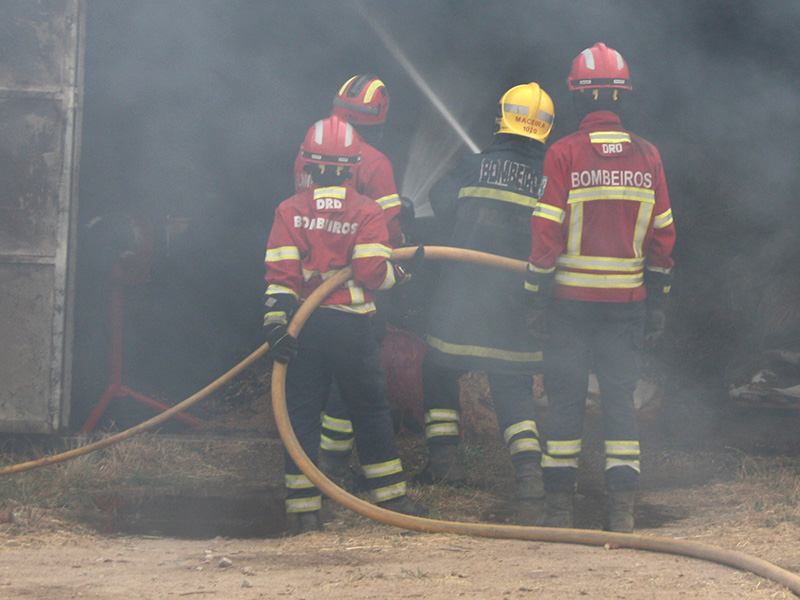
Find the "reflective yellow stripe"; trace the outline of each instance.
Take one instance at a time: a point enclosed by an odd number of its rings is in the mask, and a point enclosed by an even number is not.
[[[276,284],[270,284],[267,289],[265,293],[270,294],[287,293],[292,295],[295,299],[299,298],[298,294],[290,288]]]
[[[633,440],[631,441],[605,441],[605,454],[610,455],[620,455],[639,456],[640,452],[640,445],[638,441]]]
[[[444,353],[462,356],[472,356],[518,362],[533,362],[542,360],[542,352],[520,352],[503,350],[471,345],[464,345],[448,343],[432,336],[428,335],[425,340],[433,347]]]
[[[513,436],[523,432],[529,432],[534,434],[534,436],[538,437],[538,430],[535,421],[529,420],[525,420],[507,427],[503,434],[505,442],[508,443]]]
[[[640,287],[643,283],[643,273],[632,275],[596,274],[568,272],[557,272],[555,278],[556,284],[567,286],[599,288],[607,288],[626,289]]]
[[[603,132],[590,132],[589,136],[592,143],[615,143],[626,142],[631,143],[631,138],[628,133],[615,131]]]
[[[323,414],[322,421],[322,427],[332,431],[343,433],[353,433],[352,421],[346,419],[342,419],[333,417],[327,414]]]
[[[542,467],[547,468],[578,468],[578,457],[566,458],[560,458],[545,454],[542,457]]]
[[[351,437],[343,440],[335,440],[325,435],[320,435],[320,448],[325,450],[339,452],[345,452],[351,450],[354,446],[354,438]]]
[[[459,198],[468,197],[474,197],[495,200],[533,208],[538,202],[536,197],[498,189],[479,186],[461,187],[458,196]]]
[[[356,259],[372,257],[391,258],[392,250],[387,246],[377,243],[371,244],[355,244],[352,254],[352,259]]]
[[[301,258],[299,250],[296,246],[282,246],[284,247],[269,248],[267,249],[265,259],[266,262],[277,262],[287,260],[300,260]]]
[[[370,479],[380,477],[391,475],[402,472],[402,465],[400,459],[392,459],[392,460],[381,463],[362,465],[362,469],[366,478]]]
[[[673,223],[673,218],[672,213],[670,208],[668,210],[655,217],[653,225],[654,225],[654,228],[658,229],[666,227]]]
[[[537,273],[544,274],[548,274],[554,272],[555,267],[545,268],[538,267],[532,263],[528,263],[528,270]]]
[[[315,199],[322,197],[331,198],[341,199],[345,199],[346,195],[346,188],[339,186],[332,187],[318,188],[314,190],[313,197]]]
[[[383,210],[384,210],[401,205],[400,199],[398,194],[394,193],[374,200],[380,205]]]
[[[514,455],[521,452],[525,452],[529,451],[534,452],[541,452],[541,447],[537,438],[522,438],[517,440],[516,440],[508,445],[509,451],[511,455]]]
[[[634,253],[636,257],[643,257],[643,243],[649,227],[654,205],[649,203],[642,203],[639,208],[639,212],[634,232],[633,247]]]
[[[579,256],[564,254],[557,258],[557,266],[570,269],[584,269],[598,271],[641,271],[644,267],[644,258],[627,258],[613,257],[591,256]]]
[[[321,306],[320,308],[327,309],[333,309],[348,313],[357,314],[368,314],[374,312],[376,308],[374,302],[365,302],[361,304],[334,304]]]
[[[607,457],[605,464],[605,471],[615,467],[629,467],[636,471],[636,472],[640,472],[640,461],[632,459],[622,459]]]
[[[431,409],[425,413],[425,422],[428,423],[436,421],[454,421],[458,422],[460,419],[459,412],[451,409]]]
[[[426,426],[426,438],[430,439],[431,438],[441,436],[459,436],[459,428],[457,423],[438,423],[436,424],[431,424]]]
[[[538,203],[533,210],[533,217],[538,217],[553,221],[560,224],[564,221],[566,214],[565,210],[546,204]]]
[[[322,504],[322,497],[320,495],[307,498],[287,499],[285,503],[287,513],[294,513],[309,512],[321,510]]]
[[[285,487],[291,489],[309,489],[314,487],[314,485],[307,476],[300,474],[285,474]]]
[[[555,441],[551,440],[547,442],[547,453],[552,456],[564,456],[574,454],[580,454],[582,446],[582,442],[579,438],[578,440],[571,440]]]
[[[373,490],[371,491],[376,502],[381,502],[406,495],[407,491],[406,482],[405,481]]]
[[[393,268],[392,264],[388,261],[386,261],[386,274],[383,281],[381,283],[378,288],[378,290],[384,290],[392,288],[396,283],[396,279]]]
[[[583,218],[583,204],[577,204],[572,207],[570,214],[570,219],[567,244],[567,254],[574,255],[580,255],[582,242]]]
[[[371,101],[374,95],[379,88],[385,86],[381,80],[375,79],[367,88],[365,92],[364,100],[367,104]]]
[[[264,325],[276,323],[285,325],[288,324],[288,319],[286,313],[282,311],[273,312],[265,313],[263,321]]]
[[[646,188],[619,186],[597,186],[595,187],[579,188],[570,190],[568,197],[568,204],[575,204],[583,202],[599,200],[626,200],[651,203],[655,203],[655,195],[654,190]]]

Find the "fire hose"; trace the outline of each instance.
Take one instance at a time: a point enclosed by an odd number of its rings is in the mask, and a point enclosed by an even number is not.
[[[479,537],[627,548],[698,558],[744,570],[781,584],[800,597],[800,576],[767,561],[739,552],[691,541],[603,531],[455,522],[411,516],[383,509],[343,490],[326,477],[306,455],[295,435],[288,415],[285,393],[286,365],[275,362],[272,375],[272,405],[279,433],[288,452],[299,468],[325,495],[354,512],[381,523],[409,530],[428,533],[446,533]],[[268,344],[264,344],[222,376],[185,400],[154,417],[120,433],[63,453],[28,462],[1,468],[0,475],[15,473],[65,461],[112,445],[157,425],[218,389],[250,366],[268,350]],[[527,266],[524,261],[463,249],[431,246],[425,248],[425,259],[465,261],[522,273]],[[311,314],[330,293],[353,276],[349,266],[329,278],[303,302],[289,324],[289,332],[296,337]],[[392,256],[393,260],[409,260],[417,247],[395,249]]]

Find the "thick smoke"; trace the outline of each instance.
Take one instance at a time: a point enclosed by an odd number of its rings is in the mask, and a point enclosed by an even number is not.
[[[139,211],[163,231],[169,219],[188,219],[188,231],[161,248],[147,296],[156,309],[145,310],[131,362],[139,362],[142,379],[155,362],[169,362],[152,347],[160,345],[174,355],[190,346],[188,392],[198,380],[210,380],[259,342],[258,319],[264,245],[275,206],[292,193],[291,166],[301,139],[311,123],[329,113],[332,95],[345,79],[362,71],[378,74],[390,89],[391,105],[381,147],[394,161],[398,183],[423,207],[425,189],[440,170],[467,148],[387,48],[355,2],[208,0],[108,0],[87,3],[86,80],[80,201],[82,222],[109,211]],[[678,331],[692,337],[699,322],[738,327],[750,343],[760,319],[748,312],[760,299],[751,297],[744,306],[730,299],[743,273],[780,272],[788,257],[797,257],[798,110],[800,60],[796,52],[800,14],[796,4],[770,0],[643,2],[601,1],[372,0],[364,3],[371,18],[387,29],[410,61],[480,147],[490,142],[496,101],[510,86],[536,80],[556,101],[556,122],[551,141],[576,128],[565,81],[570,64],[579,51],[601,40],[620,51],[629,62],[636,91],[629,126],[658,146],[664,159],[678,228]],[[87,268],[92,256],[82,254],[78,269]],[[163,378],[182,369],[163,369]]]

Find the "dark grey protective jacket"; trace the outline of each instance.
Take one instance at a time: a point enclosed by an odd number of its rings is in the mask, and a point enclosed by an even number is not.
[[[531,243],[530,220],[542,186],[543,143],[516,136],[499,134],[492,145],[480,153],[465,156],[457,166],[436,183],[429,193],[430,201],[440,228],[446,232],[447,245],[480,251],[526,261],[529,256]],[[523,274],[460,262],[444,261],[441,266],[428,321],[428,358],[437,364],[454,369],[520,373],[541,373],[542,352],[527,335],[524,319],[526,298]]]

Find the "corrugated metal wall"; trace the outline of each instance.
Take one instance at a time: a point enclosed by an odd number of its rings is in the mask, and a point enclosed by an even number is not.
[[[71,361],[71,330],[74,227],[77,205],[76,193],[81,104],[82,46],[84,15],[83,0],[3,0],[0,4],[0,433],[51,433],[68,423]]]

